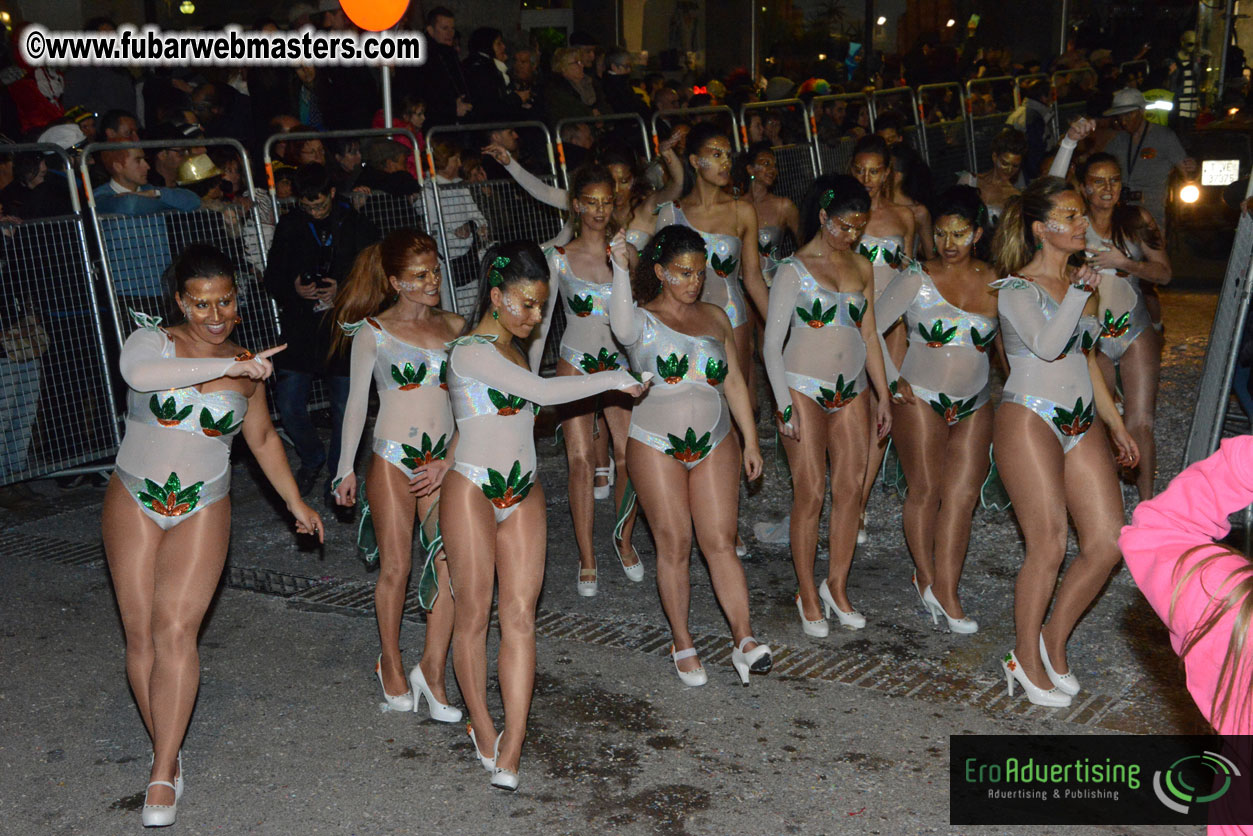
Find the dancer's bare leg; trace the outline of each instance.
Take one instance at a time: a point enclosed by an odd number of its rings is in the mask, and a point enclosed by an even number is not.
[[[399,640],[407,589],[411,572],[415,512],[418,505],[409,490],[409,481],[401,471],[374,453],[370,458],[365,488],[379,549],[379,567],[375,590],[375,606],[382,659],[381,666],[385,693],[395,696],[406,694],[410,689],[402,659]]]

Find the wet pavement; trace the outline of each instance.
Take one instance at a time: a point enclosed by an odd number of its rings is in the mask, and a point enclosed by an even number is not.
[[[187,834],[591,833],[672,834],[1011,832],[1007,829],[948,826],[948,735],[962,733],[1169,733],[1201,730],[1164,629],[1121,568],[1076,631],[1068,652],[1085,691],[1070,709],[1050,710],[1007,696],[997,660],[1012,643],[1012,588],[1023,548],[1012,515],[977,511],[962,589],[963,604],[982,626],[973,636],[954,636],[931,624],[910,584],[911,565],[900,529],[900,499],[876,487],[869,513],[870,542],[857,550],[849,595],[869,621],[867,629],[813,640],[802,635],[792,600],[795,584],[787,547],[755,543],[751,524],[782,517],[791,501],[786,473],[767,439],[765,480],[741,505],[755,633],[775,649],[776,669],[741,689],[729,662],[731,643],[701,560],[693,560],[692,628],[711,682],[701,689],[683,688],[667,658],[668,636],[653,581],[654,553],[644,525],[634,539],[649,571],[645,584],[632,584],[619,572],[609,544],[611,508],[598,502],[601,594],[589,600],[575,595],[576,559],[564,498],[565,464],[562,448],[542,440],[540,472],[550,503],[548,570],[537,624],[539,676],[517,795],[491,791],[462,727],[379,710],[371,595],[373,580],[353,555],[354,526],[332,523],[325,549],[302,548],[245,454],[234,465],[232,548],[227,578],[201,638],[202,691],[185,748],[187,787],[175,832]],[[112,834],[137,830],[149,746],[125,685],[120,627],[99,545],[99,486],[63,490],[41,481],[42,506],[0,514],[0,613],[6,676],[0,679],[0,833]],[[1188,290],[1165,295],[1166,337],[1158,425],[1160,486],[1178,471],[1216,295]],[[1032,833],[1200,833],[1199,828],[1027,828]],[[422,614],[412,605],[401,640],[409,664],[416,663],[422,640]],[[492,683],[493,716],[502,716]]]

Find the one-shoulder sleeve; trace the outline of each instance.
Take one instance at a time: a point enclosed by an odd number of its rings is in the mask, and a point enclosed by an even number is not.
[[[236,361],[232,358],[177,358],[164,356],[164,351],[169,337],[156,327],[142,327],[131,334],[124,343],[120,358],[120,370],[123,378],[130,388],[140,392],[152,392],[175,388],[183,388],[223,377]]]
[[[1032,352],[1045,361],[1058,359],[1075,330],[1091,292],[1069,285],[1062,302],[1050,318],[1041,307],[1039,294],[1045,292],[1032,282],[1011,278],[990,283],[999,290],[998,311],[1012,326],[1024,345]]]
[[[363,321],[343,327],[353,332],[350,360],[350,386],[342,424],[340,455],[333,483],[336,484],[353,471],[356,457],[368,410],[369,394],[377,354],[378,340],[373,326]]]
[[[526,370],[504,358],[491,343],[475,342],[459,345],[450,356],[453,374],[477,380],[492,388],[518,396],[541,406],[566,403],[615,389],[623,390],[638,385],[636,380],[625,370],[615,370],[586,375],[573,375],[544,378]]]
[[[629,346],[638,341],[643,326],[642,317],[633,299],[629,272],[611,259],[613,278],[609,307],[609,314],[611,329],[614,335],[623,346]]]
[[[886,376],[889,383],[896,381],[901,375],[892,359],[882,335],[896,323],[906,312],[916,297],[921,286],[922,270],[919,262],[915,261],[905,270],[901,271],[890,281],[888,286],[875,302],[875,320],[881,345]]]
[[[795,262],[789,259],[781,264],[775,275],[774,281],[770,290],[762,352],[763,361],[771,388],[775,398],[777,409],[783,416],[788,416],[792,401],[787,381],[783,351],[800,288],[800,278]]]

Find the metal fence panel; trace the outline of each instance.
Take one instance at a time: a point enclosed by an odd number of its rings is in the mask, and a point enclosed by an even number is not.
[[[556,158],[562,175],[562,181],[567,187],[571,181],[562,137],[564,129],[568,126],[587,124],[591,127],[598,146],[607,138],[616,139],[626,148],[639,155],[642,160],[646,162],[652,159],[653,151],[648,128],[641,116],[635,113],[625,113],[605,116],[583,117],[573,117],[560,120],[554,128]]]
[[[690,124],[701,121],[713,121],[726,132],[732,143],[733,151],[740,152],[744,150],[735,115],[730,107],[719,105],[695,108],[683,108],[653,113],[651,121],[654,152],[657,152],[661,141],[668,137],[669,131],[675,124],[682,123]],[[666,136],[662,135],[663,122],[666,128]]]
[[[820,174],[847,173],[851,164],[852,152],[856,139],[845,132],[844,123],[853,118],[849,113],[849,109],[860,108],[867,114],[867,130],[872,128],[872,112],[867,97],[862,94],[841,94],[826,96],[816,96],[810,102],[811,131],[814,143],[818,170]]]
[[[974,161],[974,169],[972,173],[977,173],[989,170],[992,165],[992,155],[991,148],[993,140],[1007,127],[1007,121],[1011,113],[993,113],[971,119],[970,131]]]
[[[880,122],[883,115],[889,112],[897,112],[903,116],[906,123],[902,133],[903,139],[922,155],[924,160],[928,159],[925,135],[919,126],[919,110],[915,91],[908,87],[902,87],[874,91],[870,101],[877,131],[881,127]]]
[[[762,140],[770,141],[767,130],[769,121],[777,116],[780,123],[778,138],[781,142],[773,146],[778,175],[773,191],[778,195],[786,197],[799,206],[817,175],[817,159],[811,131],[811,121],[805,104],[798,99],[787,99],[746,104],[740,108],[740,132],[742,145],[746,150],[755,140],[756,128],[754,116],[761,116]]]
[[[0,359],[0,486],[54,473],[99,460],[113,458],[120,440],[101,316],[86,255],[86,240],[81,215],[33,220],[0,228],[0,273],[3,277],[3,295],[10,301],[18,301],[46,336],[46,347],[25,355],[11,328],[19,322],[4,323],[7,349],[13,353]]]
[[[918,96],[924,121],[923,129],[935,190],[940,192],[956,184],[959,174],[972,166],[972,152],[966,105],[961,86],[955,83],[932,84],[918,87]]]

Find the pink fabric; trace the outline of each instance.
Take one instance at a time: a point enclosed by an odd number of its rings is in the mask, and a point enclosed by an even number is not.
[[[1218,559],[1190,579],[1178,597],[1173,620],[1170,616],[1171,601],[1178,578],[1200,560],[1224,549],[1220,546],[1199,549],[1176,571],[1179,556],[1189,548],[1210,544],[1230,533],[1227,516],[1253,503],[1253,435],[1225,439],[1216,453],[1181,472],[1161,495],[1137,505],[1131,525],[1124,527],[1118,542],[1135,582],[1170,631],[1173,649],[1178,653],[1188,632],[1204,617],[1214,598],[1228,593],[1230,572],[1249,563],[1243,556],[1232,554]],[[1210,711],[1235,614],[1229,612],[1188,655],[1185,661],[1187,686],[1200,711],[1213,723]],[[1228,717],[1216,730],[1224,734],[1253,734],[1253,724],[1246,718]]]

